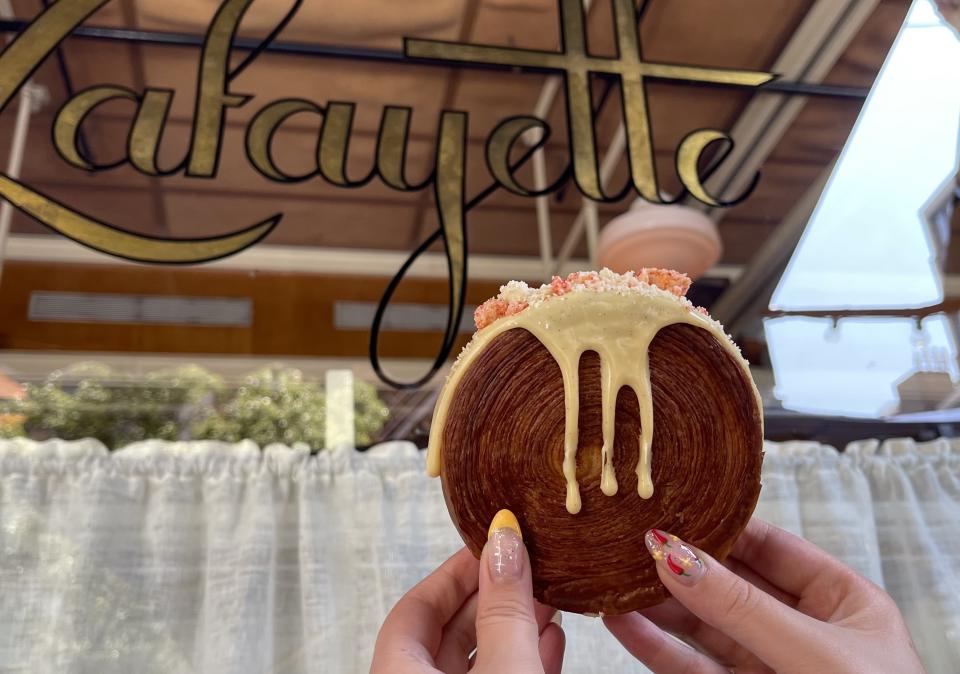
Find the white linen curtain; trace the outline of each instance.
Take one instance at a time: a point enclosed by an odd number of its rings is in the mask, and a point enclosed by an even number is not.
[[[0,441],[0,672],[153,673],[348,673],[368,670],[376,631],[392,603],[461,544],[444,507],[438,481],[425,477],[423,453],[407,443],[383,444],[363,454],[344,448],[311,456],[302,448],[271,446],[262,451],[253,444],[143,442],[110,454],[98,442]],[[815,443],[768,444],[758,515],[809,539],[884,586],[900,604],[930,672],[960,672],[960,442],[944,439],[924,444],[902,441],[853,443],[844,454]],[[644,672],[593,619],[565,616],[568,645],[565,672]]]

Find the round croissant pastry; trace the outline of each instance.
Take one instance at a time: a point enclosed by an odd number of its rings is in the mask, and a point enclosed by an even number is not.
[[[479,557],[491,519],[502,507],[512,510],[519,520],[532,561],[534,592],[539,601],[565,611],[595,614],[620,614],[654,605],[668,596],[642,541],[647,530],[655,528],[671,532],[722,560],[751,516],[759,495],[763,436],[761,403],[745,360],[719,324],[684,298],[690,282],[682,273],[653,269],[621,275],[609,271],[578,273],[536,289],[513,281],[476,311],[477,333],[458,358],[436,404],[428,452],[428,472],[440,476],[449,512],[468,547]]]

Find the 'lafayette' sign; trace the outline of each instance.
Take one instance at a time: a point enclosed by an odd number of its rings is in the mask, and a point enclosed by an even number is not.
[[[405,165],[411,109],[388,105],[383,110],[372,172],[360,179],[349,178],[346,163],[355,105],[351,103],[286,99],[262,103],[246,129],[245,147],[249,162],[263,177],[280,182],[299,182],[318,176],[334,185],[350,189],[377,178],[394,190],[411,191],[432,188],[441,226],[411,256],[387,289],[373,326],[370,355],[379,372],[377,344],[381,314],[409,265],[438,238],[443,238],[449,268],[450,314],[443,344],[433,371],[414,385],[422,383],[443,363],[454,341],[462,313],[467,261],[466,212],[480,200],[464,194],[468,112],[444,109],[438,123],[434,169],[426,180],[415,184],[406,180]],[[639,196],[651,202],[663,202],[656,175],[644,84],[644,77],[756,87],[774,78],[770,73],[644,62],[642,58],[632,0],[613,0],[618,58],[598,58],[587,53],[581,0],[559,0],[563,49],[549,52],[406,38],[405,57],[457,64],[466,62],[528,67],[564,76],[570,167],[547,191],[558,189],[570,176],[584,196],[601,202],[612,199],[600,183],[590,88],[590,74],[598,73],[619,78],[631,184]],[[231,71],[228,60],[239,23],[253,0],[224,0],[206,34],[199,62],[199,76],[189,151],[179,166],[163,169],[157,162],[158,149],[174,91],[149,87],[141,91],[110,84],[88,88],[76,94],[60,108],[53,124],[53,141],[60,156],[71,165],[89,171],[107,170],[120,164],[100,165],[85,157],[77,142],[84,119],[98,106],[115,98],[133,101],[138,109],[131,121],[125,162],[147,176],[161,177],[182,171],[186,176],[211,179],[217,174],[226,110],[253,104],[255,95],[231,91],[231,80],[259,54],[259,49]],[[140,262],[179,264],[204,262],[231,255],[262,240],[280,220],[282,212],[251,225],[234,226],[230,233],[209,238],[171,239],[139,234],[87,215],[0,173],[0,196],[50,229],[96,250]],[[110,0],[60,0],[41,13],[0,55],[0,112],[8,106],[30,75],[79,24]],[[511,150],[523,134],[538,133],[540,147],[551,133],[546,121],[529,115],[502,119],[486,140],[486,162],[497,186],[526,197],[539,194],[516,179],[517,165],[509,162]],[[291,115],[313,113],[321,121],[314,170],[292,176],[278,168],[271,156],[272,135]],[[717,141],[731,142],[728,135],[716,129],[692,130],[676,151],[676,170],[687,193],[710,206],[728,206],[706,190],[698,166],[704,150]]]

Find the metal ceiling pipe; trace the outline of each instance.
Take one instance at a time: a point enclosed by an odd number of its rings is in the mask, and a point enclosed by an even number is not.
[[[559,272],[569,259],[585,230],[589,231],[587,241],[591,264],[595,263],[595,247],[599,229],[597,207],[596,203],[584,197],[581,208],[560,250],[555,262],[555,274]],[[606,189],[620,159],[626,147],[626,130],[622,120],[617,131],[601,161],[599,174],[601,186]],[[594,248],[590,249],[592,240]]]
[[[538,240],[543,268],[543,280],[548,281],[554,272],[552,235],[548,194],[535,197],[535,203],[538,231]],[[553,105],[561,85],[561,77],[554,75],[546,77],[532,115],[540,119],[546,119]],[[546,148],[544,147],[533,155],[534,190],[541,192],[547,188],[546,165]],[[533,129],[524,136],[527,144],[531,146],[540,141],[542,136],[540,131]],[[583,14],[588,15],[593,0],[583,0]]]
[[[585,227],[588,257],[592,267],[596,267],[597,257],[596,253],[599,235],[599,216],[597,203],[588,199],[584,199],[582,210]]]
[[[548,281],[553,271],[553,249],[549,205],[549,196],[543,195],[535,198],[535,203],[538,231],[538,240],[543,268],[542,275],[544,281]],[[542,89],[533,113],[535,117],[545,120],[553,104],[561,84],[561,78],[557,76],[548,76]],[[546,167],[546,147],[533,154],[534,190],[542,191],[547,188]],[[541,133],[537,130],[531,130],[526,136],[525,141],[531,146],[540,141]],[[585,8],[589,7],[590,0],[585,0]]]
[[[264,48],[264,52],[301,56],[345,59],[359,61],[382,62],[416,66],[454,67],[467,70],[484,70],[517,73],[554,73],[556,69],[545,67],[521,66],[468,62],[452,62],[436,59],[407,57],[403,52],[374,48],[277,41]],[[79,26],[70,33],[70,38],[91,39],[179,47],[185,46],[200,47],[204,44],[204,36],[173,32],[93,26]],[[830,85],[815,85],[785,81],[773,81],[763,86],[763,91],[770,93],[785,93],[845,98],[864,99],[869,92],[865,88]],[[0,33],[21,33],[30,25],[29,21],[14,19],[0,19]],[[257,49],[261,42],[257,39],[237,37],[231,44],[234,49],[248,52]],[[680,80],[689,86],[699,86],[711,88],[742,88],[742,86],[714,82],[696,83]],[[619,75],[607,73],[595,73],[598,80],[616,81]],[[649,76],[656,81],[674,81],[669,77]]]
[[[12,137],[12,142],[6,170],[6,175],[15,181],[20,175],[32,111],[34,96],[34,85],[27,82],[20,93],[16,120]],[[6,249],[6,243],[9,235],[14,209],[9,201],[3,200],[0,210],[0,283],[2,283],[2,275]]]
[[[540,252],[543,280],[548,281],[553,271],[553,251],[549,199],[548,195],[542,195],[535,198],[535,204]],[[542,192],[547,186],[545,149],[541,149],[532,156],[535,189]]]
[[[10,152],[7,165],[6,174],[9,178],[16,180],[20,177],[31,115],[35,104],[39,104],[42,99],[43,92],[29,80],[23,85],[19,97],[17,115],[13,132]],[[0,206],[0,283],[2,283],[2,275],[6,249],[6,243],[9,236],[14,209],[11,203],[6,199]],[[9,0],[0,0],[0,18],[9,19],[13,17],[13,10]]]

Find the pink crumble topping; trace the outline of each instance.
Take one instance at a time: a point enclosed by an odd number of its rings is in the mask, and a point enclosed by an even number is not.
[[[684,274],[672,270],[656,269],[646,269],[641,270],[649,275],[647,282],[671,293],[678,297],[685,297],[692,283],[692,281]]]
[[[474,315],[474,320],[478,329],[485,327],[500,318],[518,314],[528,307],[527,302],[509,302],[495,298],[491,298],[476,308]]]
[[[526,283],[513,281],[501,287],[499,295],[486,301],[475,310],[474,319],[478,330],[482,329],[501,318],[518,314],[530,306],[538,304],[551,297],[559,297],[571,292],[585,290],[590,291],[639,292],[654,287],[669,293],[687,303],[685,296],[691,285],[691,280],[684,274],[671,270],[651,268],[644,269],[620,275],[607,269],[599,271],[573,272],[565,279],[555,275],[550,283],[537,288],[531,288]],[[705,316],[710,316],[705,309],[698,307],[694,309]]]
[[[558,276],[553,276],[550,284],[549,284],[551,293],[557,296],[561,296],[569,292],[573,287],[571,282]]]

